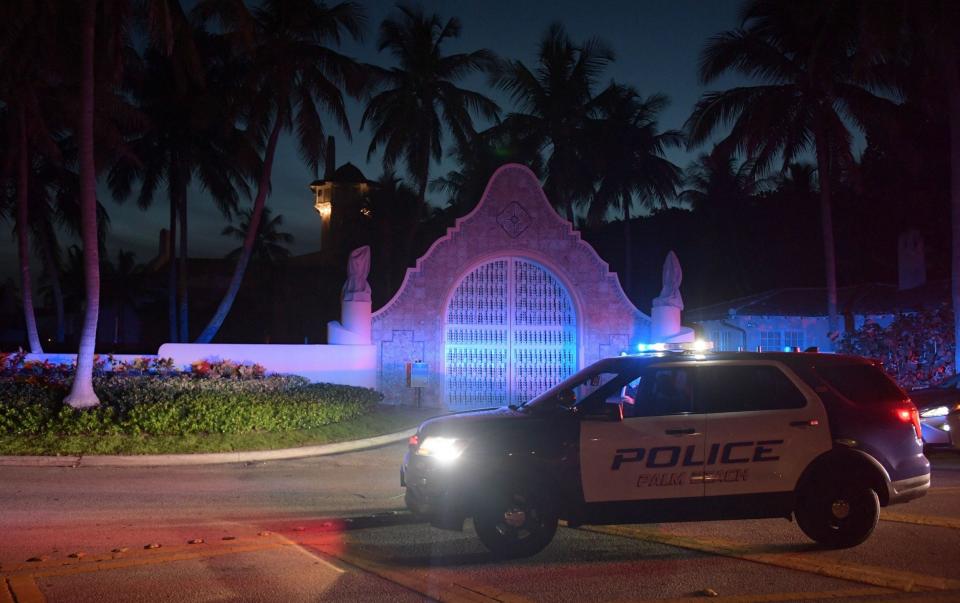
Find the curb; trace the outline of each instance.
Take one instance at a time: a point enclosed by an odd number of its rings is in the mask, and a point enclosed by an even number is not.
[[[157,466],[188,466],[255,462],[292,459],[332,455],[372,449],[404,441],[416,433],[417,427],[403,431],[364,439],[320,445],[274,450],[213,453],[159,455],[136,455],[130,456],[108,455],[58,456],[0,456],[0,466],[47,467],[134,467]]]

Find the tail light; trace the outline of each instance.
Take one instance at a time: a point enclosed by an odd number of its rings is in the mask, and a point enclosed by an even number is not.
[[[899,407],[895,409],[896,416],[902,423],[912,423],[916,434],[917,439],[922,439],[922,431],[920,421],[919,413],[916,407],[910,401],[909,406]]]
[[[408,439],[408,445],[411,450],[416,450],[420,444],[420,440],[419,435],[415,434]]]

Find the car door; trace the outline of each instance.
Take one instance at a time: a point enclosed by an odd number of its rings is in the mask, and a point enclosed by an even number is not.
[[[701,363],[698,376],[699,392],[706,416],[706,465],[704,469],[705,492],[707,497],[716,496],[786,492],[793,490],[801,474],[811,461],[832,446],[825,409],[813,391],[787,368],[776,361],[721,361]]]
[[[625,394],[634,401],[624,405],[623,419],[619,420],[600,413],[585,412],[581,418],[580,435],[580,457],[581,479],[585,501],[589,503],[600,502],[697,497],[704,496],[704,485],[700,476],[704,443],[705,415],[696,408],[695,370],[691,363],[677,363],[647,367],[634,374],[612,381],[612,388],[627,387]],[[607,397],[611,392],[598,391]]]

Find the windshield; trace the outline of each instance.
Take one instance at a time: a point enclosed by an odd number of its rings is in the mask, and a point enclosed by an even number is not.
[[[612,358],[600,361],[579,371],[562,382],[526,403],[521,407],[533,409],[554,407],[558,405],[569,407],[578,406],[588,399],[601,398],[612,395],[633,378],[640,365],[628,358]]]

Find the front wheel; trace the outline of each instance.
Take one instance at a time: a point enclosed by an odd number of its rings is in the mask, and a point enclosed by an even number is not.
[[[799,492],[795,514],[798,525],[805,534],[816,542],[830,548],[848,548],[861,544],[870,536],[878,522],[880,510],[879,500],[876,492],[867,486],[851,484],[841,484],[831,480],[825,481],[813,480]]]
[[[474,516],[474,526],[479,539],[491,552],[500,557],[515,558],[532,556],[546,547],[551,541],[557,529],[558,517],[553,504],[544,493],[536,493],[524,488],[517,488],[491,497]]]

